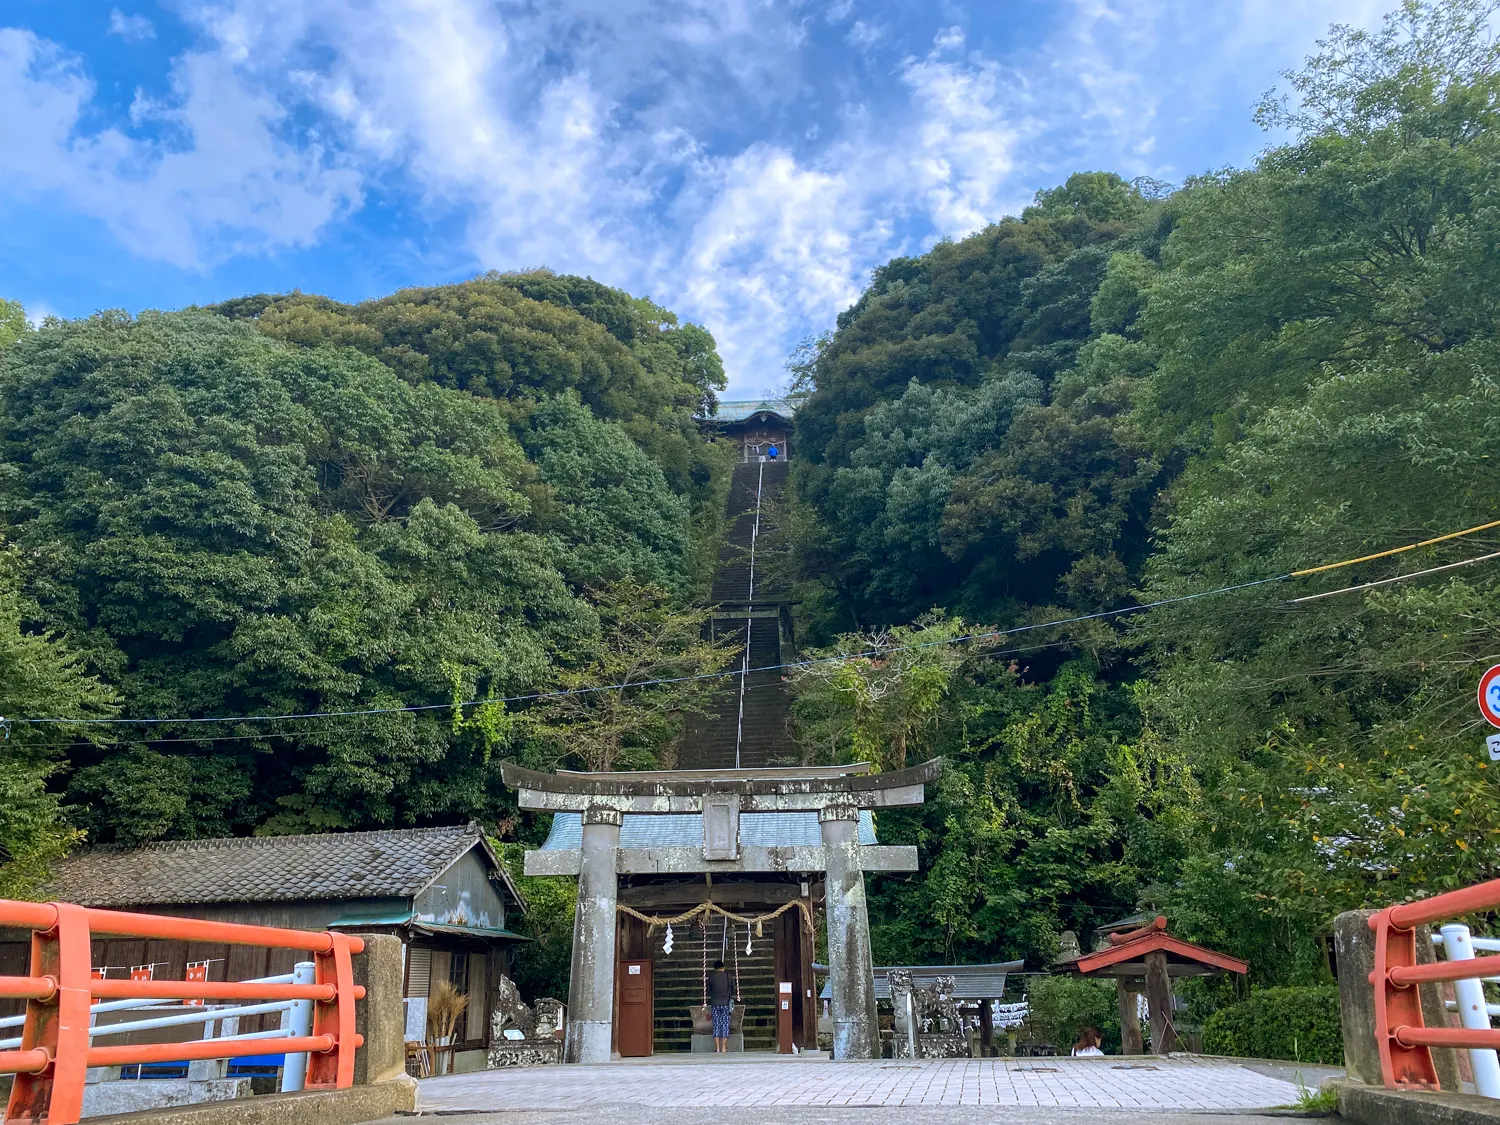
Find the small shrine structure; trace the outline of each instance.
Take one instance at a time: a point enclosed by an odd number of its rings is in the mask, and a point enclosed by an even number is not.
[[[1167,934],[1167,918],[1158,915],[1136,929],[1123,932],[1106,932],[1094,953],[1066,955],[1052,966],[1053,971],[1081,976],[1115,978],[1122,1033],[1122,1052],[1127,1055],[1142,1055],[1143,1047],[1137,996],[1146,994],[1153,1055],[1165,1055],[1177,1050],[1179,1038],[1172,1021],[1172,979],[1181,977],[1218,975],[1225,972],[1246,974],[1249,963]]]
[[[1020,1004],[1004,1005],[1007,975],[1024,969],[1024,959],[1005,962],[961,965],[877,966],[874,971],[876,1000],[891,1004],[893,1019],[891,1036],[893,1057],[987,1057],[999,1054],[994,1040],[996,1005],[1003,1020],[1026,1005]],[[826,1001],[831,998],[831,987],[826,983],[820,996]]]
[[[760,400],[728,400],[718,402],[715,414],[699,421],[706,430],[740,441],[742,462],[750,463],[767,461],[771,445],[777,447],[779,460],[788,460],[793,433],[792,420],[795,410],[793,403],[784,399],[764,399]]]
[[[877,1058],[880,1050],[864,873],[916,871],[916,848],[875,844],[869,810],[918,805],[942,766],[937,760],[896,771],[870,774],[868,765],[548,774],[505,763],[502,775],[524,809],[557,814],[548,846],[525,853],[525,874],[578,876],[578,885],[564,1061],[589,1063],[652,1053],[654,929],[703,918],[702,960],[709,961],[772,922],[777,986],[776,1015],[780,1049],[816,1041],[817,1008],[812,975],[814,906],[821,899],[826,921],[834,1059]],[[708,951],[709,923],[722,915],[722,936]]]

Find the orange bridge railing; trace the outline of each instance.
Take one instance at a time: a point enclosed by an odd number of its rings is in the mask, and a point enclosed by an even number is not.
[[[1434,982],[1453,982],[1500,976],[1500,956],[1478,956],[1465,960],[1424,963],[1418,961],[1417,927],[1500,907],[1500,879],[1382,910],[1368,919],[1375,938],[1374,966],[1369,978],[1374,989],[1375,1034],[1385,1086],[1438,1089],[1438,1078],[1431,1053],[1433,1047],[1481,1049],[1500,1048],[1500,1030],[1483,1028],[1425,1027],[1418,985]]]
[[[19,1050],[0,1050],[0,1074],[15,1074],[4,1125],[75,1125],[81,1117],[87,1069],[95,1067],[264,1055],[268,1044],[258,1038],[92,1047],[90,1010],[94,1000],[314,1001],[311,1035],[277,1038],[277,1050],[308,1053],[305,1089],[351,1087],[355,1052],[364,1040],[355,1031],[355,1000],[364,996],[364,988],[353,983],[351,956],[364,950],[364,942],[356,936],[93,909],[62,903],[45,904],[0,900],[0,927],[32,930],[30,976],[0,976],[0,998],[25,999],[27,1004]],[[91,937],[98,935],[207,942],[301,950],[313,955],[314,982],[309,985],[250,981],[91,980]]]

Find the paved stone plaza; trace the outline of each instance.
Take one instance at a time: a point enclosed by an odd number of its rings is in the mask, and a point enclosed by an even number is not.
[[[771,1108],[1025,1107],[1119,1111],[1220,1111],[1251,1110],[1295,1104],[1299,1091],[1288,1075],[1277,1077],[1225,1060],[1183,1057],[1167,1059],[1114,1057],[1086,1060],[1064,1058],[842,1062],[811,1060],[660,1061],[491,1071],[426,1080],[421,1085],[419,1109],[424,1112],[561,1111],[626,1106],[654,1109]],[[1305,1080],[1315,1088],[1322,1074],[1308,1073]]]

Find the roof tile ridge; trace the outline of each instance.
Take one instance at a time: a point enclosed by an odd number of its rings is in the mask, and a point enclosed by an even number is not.
[[[346,840],[419,833],[432,836],[443,834],[482,835],[484,830],[471,820],[467,825],[430,826],[296,834],[237,837],[213,837],[179,840],[149,841],[135,848],[116,851],[101,849],[93,850],[91,854],[129,854],[136,851],[172,851],[206,847],[249,848],[312,840]]]

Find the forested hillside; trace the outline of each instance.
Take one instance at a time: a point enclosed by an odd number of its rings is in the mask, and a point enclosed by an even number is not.
[[[1500,520],[1500,51],[1487,33],[1493,3],[1409,3],[1376,35],[1340,30],[1256,112],[1275,143],[1251,166],[1168,185],[1081,172],[984,231],[881,266],[858,302],[795,359],[794,498],[765,521],[790,549],[804,645],[827,657],[794,672],[796,734],[806,761],[950,762],[924,808],[881,813],[881,838],[920,846],[921,872],[871,883],[877,961],[908,963],[1054,957],[1059,937],[1146,908],[1165,910],[1177,931],[1250,959],[1258,983],[1306,983],[1328,973],[1327,924],[1337,911],[1494,877],[1500,803],[1472,701],[1477,675],[1500,656],[1496,529],[1302,578],[1288,574]],[[499,783],[497,761],[632,769],[666,760],[703,688],[686,682],[499,704],[508,697],[721,670],[731,655],[703,637],[701,595],[718,550],[731,450],[705,438],[693,419],[725,384],[711,335],[649,302],[588,280],[536,271],[402,293],[352,306],[306,294],[255,295],[209,308],[27,324],[15,304],[0,304],[0,896],[29,894],[70,845],[481,820],[508,842],[538,834]],[[550,992],[566,964],[566,896],[550,888],[542,969]]]
[[[1028,625],[1281,575],[1500,519],[1500,309],[1500,82],[1485,4],[1408,7],[1375,36],[1340,30],[1259,116],[1291,137],[1247,169],[1197,178],[1172,191],[1102,173],[1074,175],[1023,212],[963,240],[881,266],[865,294],[799,362],[798,526],[807,624],[831,653]],[[924,810],[882,815],[883,837],[921,845],[922,874],[881,880],[873,904],[879,962],[1051,958],[1060,929],[1086,930],[1143,907],[1165,909],[1179,930],[1250,958],[1259,981],[1304,982],[1325,973],[1327,925],[1336,911],[1494,877],[1500,806],[1472,698],[1479,673],[1499,655],[1494,562],[1294,605],[1289,600],[1483,556],[1500,545],[1494,530],[1413,553],[1144,613],[813,668],[800,675],[798,709],[807,757],[875,757],[887,764],[942,753],[953,765]]]
[[[22,890],[81,829],[93,844],[128,844],[166,837],[307,831],[477,819],[499,827],[515,806],[498,780],[498,753],[566,761],[591,716],[574,714],[571,744],[541,719],[524,724],[499,704],[452,711],[451,702],[532,693],[595,671],[623,635],[648,634],[630,650],[639,667],[694,671],[721,658],[698,643],[692,603],[712,556],[726,477],[724,456],[692,420],[724,384],[710,335],[656,306],[593,282],[541,273],[490,277],[349,306],[308,295],[250,297],[213,308],[135,317],[112,313],[0,335],[0,506],[6,552],[0,560],[0,660],[6,717],[172,719],[147,724],[11,723],[0,825],[9,891]],[[676,732],[669,714],[613,721],[608,754],[648,753]],[[337,716],[202,724],[183,720],[313,713]]]

